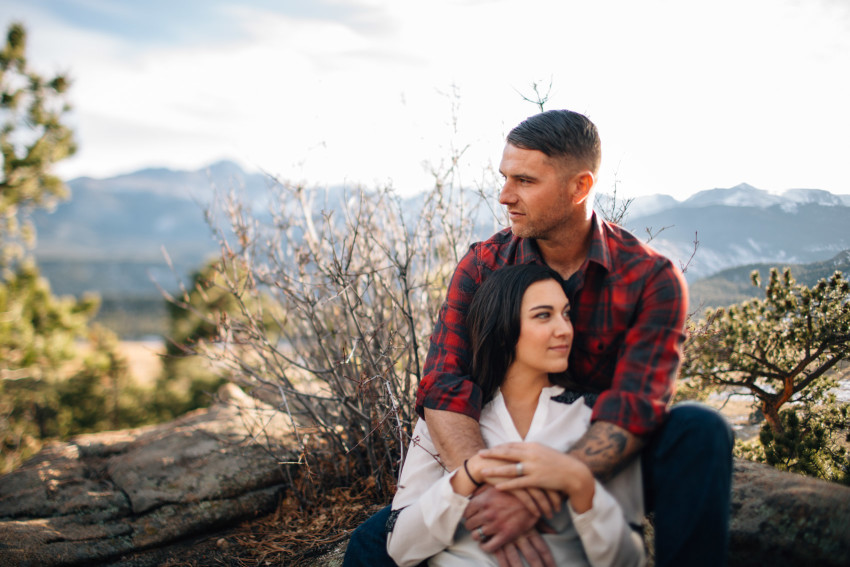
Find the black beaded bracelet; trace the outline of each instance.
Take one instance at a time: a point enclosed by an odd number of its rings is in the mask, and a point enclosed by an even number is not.
[[[473,483],[476,487],[480,487],[484,484],[483,482],[479,482],[474,479],[470,473],[467,465],[468,461],[468,459],[463,462],[463,467],[468,477]]]

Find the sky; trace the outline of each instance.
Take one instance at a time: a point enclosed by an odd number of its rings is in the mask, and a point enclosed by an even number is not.
[[[814,188],[850,195],[850,0],[549,0],[142,0],[0,0],[0,24],[22,21],[28,30],[29,63],[42,74],[66,73],[72,78],[70,123],[75,129],[80,151],[56,169],[65,180],[79,176],[106,177],[148,167],[199,169],[219,159],[230,159],[251,170],[310,185],[393,186],[401,195],[424,191],[459,152],[460,184],[482,183],[489,168],[497,168],[507,131],[539,109],[524,99],[548,93],[545,109],[567,108],[586,114],[601,130],[603,157],[597,188],[627,197],[660,193],[683,199],[698,191],[746,183],[775,193],[794,188]]]

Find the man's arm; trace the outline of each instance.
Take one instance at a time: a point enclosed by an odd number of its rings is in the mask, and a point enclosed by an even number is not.
[[[481,390],[469,377],[470,351],[466,325],[466,315],[471,301],[480,282],[475,260],[474,246],[460,261],[450,281],[445,300],[441,309],[430,340],[431,344],[425,361],[424,374],[417,393],[416,410],[425,420],[442,461],[449,470],[455,469],[485,446],[478,421],[481,407]]]
[[[465,460],[473,456],[481,449],[485,448],[478,421],[466,415],[449,411],[425,408],[425,420],[428,425],[436,448],[444,465],[450,470],[456,469],[462,465]]]
[[[639,308],[624,337],[622,345],[618,350],[618,358],[610,388],[602,393],[594,407],[592,425],[569,453],[587,464],[597,479],[604,481],[611,479],[634,459],[645,445],[646,436],[660,425],[668,401],[673,391],[684,338],[683,326],[686,316],[687,288],[682,275],[668,260],[657,266],[647,278],[638,298],[633,301]]]
[[[645,444],[645,440],[614,424],[602,421],[596,421],[568,452],[568,453],[586,464],[597,479],[604,482],[613,477],[634,459]]]
[[[417,392],[415,408],[420,417],[426,418],[425,410],[437,410],[441,413],[458,413],[469,417],[477,422],[482,404],[482,394],[480,388],[470,379],[469,372],[471,354],[466,326],[466,316],[475,292],[480,284],[480,276],[476,261],[474,246],[460,261],[450,281],[445,298],[430,338],[430,345],[424,364],[424,371]],[[451,449],[446,441],[442,440],[442,449]]]
[[[622,297],[618,305],[613,294],[606,298],[605,305],[618,306],[628,324],[620,338],[606,345],[605,354],[593,355],[589,350],[584,360],[571,358],[571,370],[578,376],[592,376],[594,380],[604,382],[604,376],[596,375],[593,365],[605,362],[607,357],[616,356],[616,362],[612,370],[610,386],[602,391],[593,407],[592,421],[613,424],[637,437],[649,435],[663,423],[667,412],[667,406],[674,391],[685,336],[684,325],[687,314],[687,287],[681,272],[667,259],[655,263],[632,293],[620,290]],[[596,318],[614,315],[611,307],[592,314]],[[591,326],[585,329],[577,327],[576,333],[581,332],[590,337],[596,329]],[[619,437],[615,434],[603,436],[616,446]],[[580,299],[585,302],[596,298],[589,296]],[[600,450],[601,446],[595,444],[591,451]]]

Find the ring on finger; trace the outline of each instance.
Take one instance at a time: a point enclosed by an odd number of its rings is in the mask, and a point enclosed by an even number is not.
[[[479,536],[479,538],[483,541],[485,541],[487,537],[484,533],[482,527],[478,526],[480,527],[476,528],[476,532]]]
[[[524,472],[523,467],[523,463],[518,461],[515,465],[516,469],[516,477],[523,476]]]

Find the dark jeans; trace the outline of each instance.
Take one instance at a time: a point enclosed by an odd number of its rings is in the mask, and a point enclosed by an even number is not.
[[[683,403],[673,407],[666,422],[650,440],[643,454],[643,478],[647,511],[654,514],[655,544],[655,566],[660,567],[712,567],[725,565],[727,559],[731,488],[733,434],[727,422],[718,412],[701,404]],[[394,567],[395,563],[386,553],[386,524],[391,508],[386,506],[353,531],[342,567]]]

